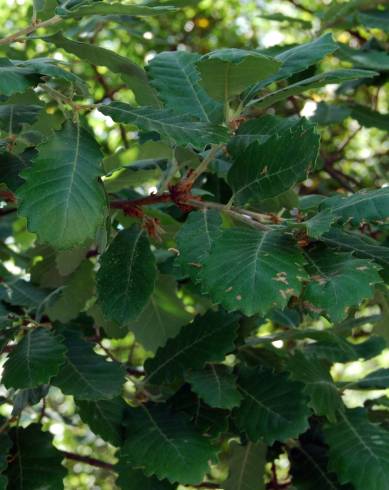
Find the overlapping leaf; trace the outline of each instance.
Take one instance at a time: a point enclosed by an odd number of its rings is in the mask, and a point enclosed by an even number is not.
[[[259,231],[249,228],[232,228],[224,231],[216,241],[209,257],[205,263],[202,278],[205,290],[209,293],[214,301],[221,304],[229,311],[239,310],[249,316],[256,313],[265,314],[273,307],[284,308],[291,296],[298,295],[301,290],[301,284],[300,279],[306,276],[302,268],[303,258],[300,252],[289,238],[277,231]]]
[[[102,357],[94,353],[91,345],[83,340],[75,334],[67,336],[65,344],[68,350],[64,365],[52,381],[53,385],[57,386],[66,394],[72,395],[80,400],[89,400],[91,401],[111,399],[120,394],[125,380],[125,372],[120,364],[112,362],[108,362]]]
[[[303,119],[300,123],[291,128],[287,128],[279,134],[275,134],[262,143],[255,141],[242,151],[235,157],[233,165],[228,175],[228,180],[234,192],[235,199],[245,202],[251,199],[263,199],[277,196],[290,188],[307,177],[308,172],[314,168],[319,148],[319,137],[315,130],[314,126]]]
[[[200,76],[195,64],[199,60],[200,55],[183,51],[177,51],[175,52],[164,52],[159,54],[152,59],[148,67],[148,71],[152,79],[152,84],[156,89],[167,107],[181,114],[193,114],[198,120],[210,122],[220,123],[223,117],[223,110],[222,105],[209,97],[199,82]]]
[[[10,355],[4,367],[4,371],[2,377],[2,381],[7,388],[33,388],[43,384],[48,383],[51,378],[58,373],[60,367],[65,361],[65,353],[66,349],[62,341],[63,339],[44,328],[29,330]]]
[[[266,446],[261,443],[254,444],[250,442],[243,446],[233,441],[230,447],[230,451],[228,459],[229,471],[229,476],[222,486],[223,490],[265,490],[264,478],[265,474],[266,452]]]
[[[208,258],[213,242],[220,234],[220,227],[222,222],[220,214],[218,211],[205,208],[196,212],[192,212],[182,226],[176,237],[177,246],[179,251],[179,255],[176,260],[182,268],[183,272],[186,273],[197,283],[200,279],[201,271],[207,258]]]
[[[363,409],[358,408],[349,411],[342,415],[338,423],[328,426],[325,430],[325,438],[329,448],[329,468],[336,473],[341,483],[351,483],[356,490],[387,490],[387,477],[389,470],[389,435],[387,431],[377,425],[371,423]]]
[[[27,218],[30,231],[37,233],[41,241],[46,242],[59,249],[64,249],[83,244],[87,239],[95,237],[98,228],[104,221],[106,202],[102,185],[98,182],[98,178],[102,173],[100,166],[102,155],[99,147],[90,134],[83,129],[70,123],[66,123],[62,130],[55,133],[50,139],[39,147],[39,153],[32,166],[23,175],[26,181],[18,190],[18,196],[20,200],[19,213]]]
[[[144,472],[148,476],[156,475],[160,479],[165,478],[172,482],[178,481],[184,484],[200,484],[208,468],[209,461],[215,460],[216,450],[211,445],[209,440],[196,433],[183,416],[170,412],[168,408],[156,405],[144,405],[140,408],[129,410],[127,422],[129,430],[127,438],[121,450],[122,461],[130,467],[142,467]]]
[[[327,250],[318,249],[306,255],[311,280],[304,291],[303,299],[311,305],[326,313],[335,322],[343,319],[347,315],[348,307],[360,304],[364,299],[371,298],[374,293],[374,286],[382,281],[378,272],[380,268],[368,260],[356,258],[347,253],[338,253]]]
[[[144,107],[140,108],[135,108],[128,104],[120,102],[113,102],[108,105],[100,106],[99,109],[102,113],[111,117],[117,122],[135,125],[144,130],[157,132],[162,138],[180,145],[185,146],[190,145],[196,148],[202,149],[208,144],[225,142],[227,138],[227,133],[226,128],[205,122],[195,121],[191,115],[178,115],[170,109],[165,109],[157,110],[153,108]]]
[[[161,383],[171,381],[182,378],[185,371],[189,369],[198,369],[203,367],[206,362],[219,362],[224,360],[225,355],[234,348],[234,343],[237,333],[237,325],[234,316],[228,315],[221,312],[216,312],[209,311],[206,315],[197,317],[193,322],[181,329],[180,333],[175,337],[167,341],[166,345],[158,350],[155,357],[147,361],[145,365],[148,380],[153,383]]]
[[[235,418],[240,429],[245,432],[251,441],[255,442],[262,439],[271,446],[276,440],[284,441],[291,437],[295,437],[304,431],[308,426],[309,409],[307,405],[307,399],[303,391],[305,386],[298,382],[290,381],[285,374],[280,374],[260,368],[254,368],[243,371],[238,381],[238,385],[243,397],[240,407],[235,410]]]

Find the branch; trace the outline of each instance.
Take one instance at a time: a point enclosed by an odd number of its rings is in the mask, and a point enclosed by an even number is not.
[[[51,26],[59,23],[63,20],[61,16],[56,15],[51,18],[41,22],[34,23],[27,27],[23,29],[0,40],[0,45],[6,45],[10,44],[14,42],[20,42],[24,41],[27,36],[33,32],[40,28],[45,27]]]
[[[91,457],[85,456],[80,455],[66,451],[61,451],[61,452],[66,459],[68,459],[79,462],[83,463],[96,467],[110,471],[114,471],[114,465]]]

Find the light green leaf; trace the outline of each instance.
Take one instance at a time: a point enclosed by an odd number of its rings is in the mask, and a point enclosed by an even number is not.
[[[374,293],[374,286],[382,282],[378,271],[380,267],[365,259],[359,259],[348,253],[339,253],[319,248],[306,255],[307,261],[307,268],[311,276],[311,281],[307,285],[303,294],[303,300],[322,311],[326,312],[333,322],[338,322],[345,318],[349,307],[359,305],[364,299],[371,298]]]
[[[296,437],[301,433],[305,431],[308,426],[309,409],[307,405],[307,399],[303,392],[304,385],[298,382],[291,381],[284,375],[260,368],[244,369],[238,381],[239,388],[244,398],[239,408],[235,410],[236,421],[240,429],[246,432],[250,440],[255,442],[262,438],[267,444],[271,445],[276,441],[284,441],[292,437]]]
[[[331,377],[327,366],[322,360],[313,358],[311,359],[306,358],[300,351],[296,351],[288,363],[288,368],[292,379],[302,382],[305,386],[304,391],[310,398],[310,405],[318,416],[325,416],[332,422],[336,421],[337,413],[345,408],[339,392]]]
[[[76,247],[69,250],[60,251],[56,254],[55,259],[55,264],[57,269],[61,276],[67,276],[73,273],[80,265],[82,261],[86,258],[88,250],[90,247],[90,243],[82,247]]]
[[[191,114],[199,120],[207,122],[220,123],[223,118],[223,108],[221,104],[208,96],[203,87],[199,84],[200,75],[196,67],[196,63],[199,59],[200,55],[183,51],[177,51],[173,52],[163,52],[155,56],[148,65],[148,71],[152,79],[151,83],[156,89],[167,107],[180,114]]]
[[[389,435],[387,431],[377,425],[370,423],[365,410],[358,408],[349,410],[345,414],[341,414],[339,423],[327,426],[324,432],[326,441],[329,446],[329,468],[336,473],[341,483],[351,483],[356,490],[387,490],[387,477],[389,473]]]
[[[327,33],[310,42],[288,48],[275,56],[276,60],[282,63],[280,69],[272,76],[254,85],[248,92],[245,98],[246,101],[249,100],[262,89],[273,82],[285,79],[296,73],[298,73],[317,63],[327,55],[332,53],[337,49],[337,45],[333,39],[332,34]]]
[[[76,400],[76,405],[81,418],[83,422],[89,425],[90,429],[101,437],[115,446],[120,446],[122,440],[124,427],[123,426],[123,420],[126,407],[127,406],[123,399],[118,397],[110,400],[86,401]]]
[[[91,261],[84,261],[81,265],[67,280],[59,293],[55,297],[53,301],[49,301],[46,307],[46,312],[52,321],[59,321],[65,324],[78,316],[85,306],[87,301],[92,297],[94,290],[94,267]]]
[[[177,296],[177,286],[175,278],[167,275],[161,275],[158,280],[149,301],[136,320],[129,323],[127,328],[135,334],[137,341],[141,343],[145,349],[154,352],[160,347],[166,344],[167,339],[173,337],[180,331],[181,327],[190,321],[192,317],[185,309],[182,301]]]
[[[236,336],[237,324],[235,318],[222,312],[215,312],[209,311],[203,316],[196,317],[194,321],[182,329],[176,337],[168,340],[165,346],[159,348],[154,358],[146,361],[145,368],[148,375],[147,380],[155,384],[173,381],[182,378],[187,369],[201,369],[206,362],[222,362],[226,354],[233,350]]]
[[[68,351],[65,363],[56,377],[52,380],[52,384],[60,388],[64,394],[71,395],[80,400],[88,400],[93,401],[111,399],[117,396],[121,393],[122,387],[125,381],[125,371],[119,363],[108,362],[102,357],[94,353],[92,345],[84,341],[76,334],[66,336],[66,344]]]
[[[71,10],[69,10],[59,7],[55,10],[57,14],[68,18],[75,18],[92,15],[99,15],[103,16],[108,15],[118,15],[141,16],[154,16],[166,13],[176,12],[176,8],[168,5],[164,6],[152,6],[152,7],[140,5],[127,5],[119,3],[110,3],[99,2],[87,5],[82,5]]]
[[[55,490],[59,490],[63,489],[63,480],[67,474],[67,470],[62,466],[63,454],[55,449],[52,443],[52,436],[47,432],[42,432],[40,425],[34,424],[25,429],[19,428],[13,429],[14,447],[10,457],[10,461],[6,474],[9,480],[8,490],[41,490],[46,489]]]
[[[337,216],[343,220],[348,220],[353,224],[358,225],[364,221],[387,221],[389,214],[389,187],[385,187],[380,189],[369,191],[365,190],[346,197],[340,196],[335,196],[328,198],[322,202],[319,209],[329,209],[333,215]]]
[[[287,128],[279,134],[274,134],[263,143],[255,141],[237,155],[228,174],[228,181],[234,192],[235,199],[245,202],[252,198],[263,199],[277,196],[294,186],[298,182],[305,179],[310,170],[314,168],[319,149],[320,138],[312,124],[303,119],[300,123],[291,128]]]
[[[251,85],[269,77],[278,71],[282,63],[270,57],[261,54],[255,51],[231,48],[216,50],[201,57],[197,64],[199,70],[201,75],[201,84],[210,96],[218,100],[226,102],[231,98],[241,93]]]
[[[176,241],[179,252],[176,262],[180,265],[184,273],[189,275],[193,281],[199,282],[200,278],[200,272],[204,264],[210,253],[213,242],[220,234],[220,229],[222,222],[219,211],[205,208],[196,212],[192,212],[182,226],[176,237]]]
[[[78,126],[67,123],[62,130],[55,133],[47,142],[40,145],[38,157],[34,161],[33,166],[25,171],[23,175],[26,181],[18,190],[17,194],[20,200],[19,213],[27,218],[29,230],[38,234],[41,241],[46,242],[59,249],[65,249],[83,244],[87,239],[95,237],[97,230],[103,223],[105,216],[106,200],[102,185],[98,182],[98,178],[102,173],[100,166],[102,155],[98,145],[88,132]]]
[[[42,38],[47,42],[55,44],[55,46],[75,55],[86,62],[99,66],[106,66],[111,72],[118,73],[129,88],[133,91],[138,102],[143,105],[148,105],[159,106],[160,104],[154,91],[149,84],[145,71],[127,58],[120,55],[113,51],[97,46],[91,44],[74,41],[64,37],[61,32],[57,32],[56,34]]]
[[[249,442],[244,446],[232,441],[227,461],[229,469],[229,475],[226,481],[222,485],[223,490],[265,490],[265,484],[264,480],[265,474],[266,452],[266,447],[263,443],[254,444]]]
[[[150,245],[145,231],[134,224],[130,229],[120,231],[101,258],[100,262],[101,266],[97,274],[97,283],[98,301],[106,317],[119,323],[128,323],[139,315],[147,303],[153,291],[156,275],[155,259],[150,249]]]
[[[208,405],[215,408],[227,409],[229,410],[235,407],[239,406],[242,397],[237,389],[236,380],[232,373],[223,365],[218,366],[210,364],[203,370],[195,371],[191,371],[185,374],[185,380],[191,384],[191,389]]]
[[[291,96],[299,94],[315,88],[319,88],[328,84],[338,84],[345,81],[366,78],[371,78],[376,76],[377,72],[367,70],[349,69],[337,69],[339,70],[328,71],[294,83],[271,93],[252,100],[249,105],[254,105],[258,108],[266,108],[274,104]]]
[[[65,355],[66,349],[63,343],[63,339],[44,328],[37,328],[35,329],[30,329],[10,354],[4,368],[2,379],[3,384],[8,388],[33,388],[39,385],[48,383],[53,376],[57,374],[61,366],[65,361]]]
[[[226,128],[203,122],[193,121],[192,115],[178,115],[169,109],[164,109],[158,110],[146,107],[140,108],[135,108],[128,104],[120,102],[113,102],[107,105],[99,106],[99,111],[110,117],[117,122],[134,125],[145,131],[155,131],[164,139],[182,146],[190,145],[196,148],[202,149],[208,144],[225,142],[227,138],[227,132]]]
[[[209,257],[205,264],[202,276],[204,289],[209,292],[214,301],[221,304],[229,311],[241,310],[245,315],[250,316],[256,313],[265,314],[273,307],[283,308],[287,305],[289,298],[293,295],[298,296],[301,290],[301,285],[300,281],[305,275],[302,267],[303,259],[300,252],[288,237],[277,231],[259,231],[247,228],[234,228],[225,230],[216,241]]]
[[[161,479],[165,478],[172,482],[179,482],[183,484],[200,484],[208,468],[209,461],[215,460],[216,449],[211,446],[209,440],[196,433],[183,416],[171,412],[165,407],[156,405],[152,406],[143,405],[142,408],[130,409],[128,416],[129,433],[121,451],[121,457],[125,464],[135,467],[142,467],[146,476],[154,475]]]

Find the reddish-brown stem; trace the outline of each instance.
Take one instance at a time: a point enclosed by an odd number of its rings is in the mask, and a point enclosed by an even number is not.
[[[79,455],[71,452],[65,451],[61,451],[64,457],[71,460],[87,464],[96,467],[110,471],[114,471],[114,465],[91,457]]]
[[[125,200],[111,201],[110,207],[114,209],[120,209],[125,211],[133,208],[166,202],[172,202],[172,197],[170,193],[165,193],[160,195],[154,194],[146,197],[133,200]]]

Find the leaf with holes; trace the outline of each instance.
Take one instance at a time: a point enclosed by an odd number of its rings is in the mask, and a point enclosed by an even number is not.
[[[306,275],[302,268],[303,258],[300,252],[288,237],[277,231],[259,231],[248,228],[234,228],[225,230],[215,242],[209,257],[205,263],[202,277],[204,288],[211,296],[214,301],[221,304],[229,311],[241,310],[245,315],[250,316],[256,313],[264,314],[274,307],[282,308],[286,306],[290,297],[299,295],[301,288],[301,280]]]

